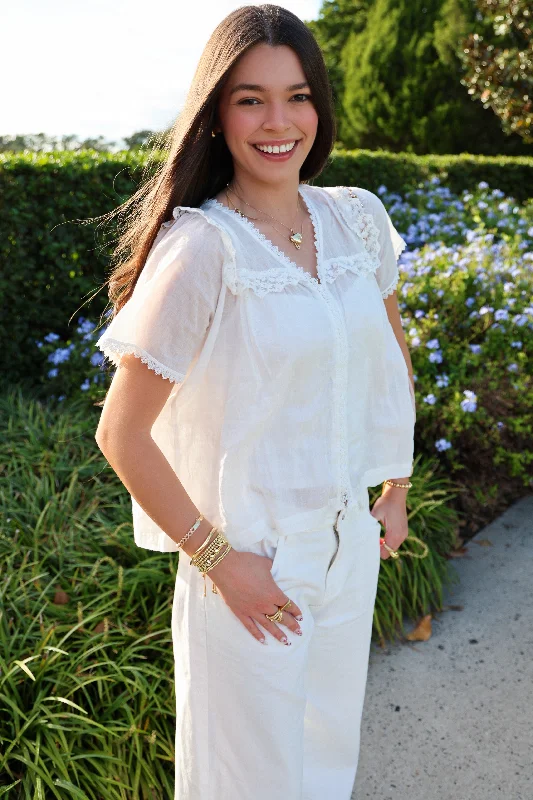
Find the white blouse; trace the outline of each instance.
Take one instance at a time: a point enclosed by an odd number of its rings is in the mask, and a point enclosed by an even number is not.
[[[318,280],[296,264],[249,221],[212,198],[199,208],[176,206],[172,220],[162,224],[130,299],[112,320],[96,344],[118,368],[122,354],[135,354],[150,368],[175,384],[150,433],[195,505],[238,551],[273,531],[285,535],[324,526],[335,511],[352,502],[357,488],[412,474],[415,404],[405,360],[387,315],[383,299],[394,291],[398,281],[397,258],[406,245],[396,230],[379,196],[361,187],[322,187],[300,184],[299,191],[311,217],[318,256]],[[131,497],[135,544],[155,551],[177,551],[176,544]]]

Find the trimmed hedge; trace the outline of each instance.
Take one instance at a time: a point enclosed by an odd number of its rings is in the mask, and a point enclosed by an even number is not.
[[[35,342],[52,330],[67,340],[77,321],[77,312],[98,319],[108,303],[105,289],[87,302],[107,278],[112,224],[103,231],[96,223],[81,222],[108,212],[127,199],[140,184],[148,155],[127,151],[108,155],[89,150],[80,152],[0,154],[0,295],[3,311],[0,327],[2,370],[8,382],[19,382],[37,390],[49,365]],[[474,189],[481,179],[521,202],[527,198],[533,185],[533,157],[489,157],[466,154],[455,156],[419,156],[378,151],[349,151],[335,150],[326,169],[314,183],[318,185],[359,185],[374,191],[384,184],[389,191],[403,191],[415,188],[435,176],[453,191]]]

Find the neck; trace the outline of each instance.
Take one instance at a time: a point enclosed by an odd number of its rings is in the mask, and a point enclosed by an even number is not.
[[[299,181],[297,176],[293,179],[279,183],[265,183],[246,175],[239,175],[235,174],[229,185],[230,198],[232,191],[235,199],[235,193],[257,209],[280,219],[294,220],[298,213],[298,197]],[[246,213],[247,207],[240,208]]]

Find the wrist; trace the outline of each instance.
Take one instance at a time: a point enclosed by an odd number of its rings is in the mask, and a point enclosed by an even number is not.
[[[392,493],[392,496],[399,495],[406,497],[408,491],[412,484],[409,477],[402,478],[391,478],[391,483],[383,482],[382,487],[382,494],[387,494]]]
[[[206,540],[213,526],[209,521],[204,518],[194,533],[179,549],[185,554],[191,557]]]

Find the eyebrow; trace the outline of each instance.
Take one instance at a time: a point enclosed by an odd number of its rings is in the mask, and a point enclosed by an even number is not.
[[[268,92],[267,88],[257,84],[239,83],[230,90],[230,96],[239,91],[247,90],[248,91],[264,92]],[[309,84],[306,81],[301,83],[293,84],[285,88],[287,92],[305,88],[309,88]]]

